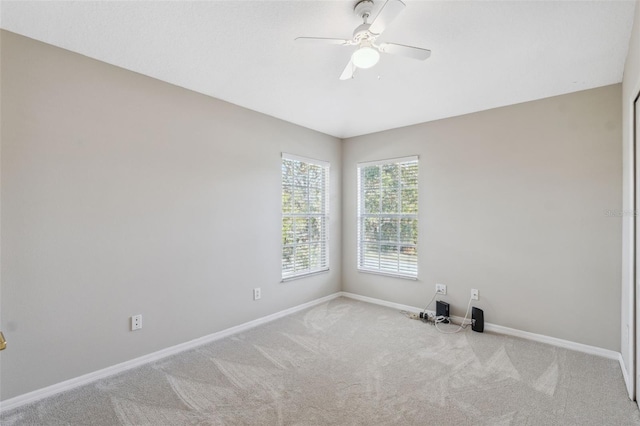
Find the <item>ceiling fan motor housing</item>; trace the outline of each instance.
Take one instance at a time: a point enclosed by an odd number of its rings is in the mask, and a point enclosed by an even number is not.
[[[360,43],[362,40],[366,40],[371,38],[372,34],[369,31],[370,24],[360,24],[354,31],[353,35],[353,39],[356,43]]]

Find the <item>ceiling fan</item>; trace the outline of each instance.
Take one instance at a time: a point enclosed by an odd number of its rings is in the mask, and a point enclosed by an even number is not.
[[[354,31],[353,38],[349,40],[343,39],[307,37],[298,37],[294,41],[312,44],[329,44],[347,46],[358,46],[353,53],[349,62],[340,77],[341,81],[353,78],[357,68],[367,69],[372,67],[379,61],[380,52],[408,57],[420,60],[425,60],[430,56],[431,50],[393,43],[377,43],[376,40],[403,9],[406,5],[400,0],[387,0],[371,23],[368,22],[374,5],[373,0],[361,0],[356,3],[354,10],[355,14],[363,20],[363,24],[359,25]]]

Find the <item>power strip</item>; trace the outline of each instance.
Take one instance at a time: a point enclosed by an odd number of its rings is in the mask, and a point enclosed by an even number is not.
[[[434,314],[426,312],[415,313],[407,312],[409,313],[404,313],[406,314],[408,318],[415,320],[419,320],[423,322],[435,325],[437,317]]]
[[[424,322],[432,324],[435,324],[435,316],[432,314],[427,313],[429,312],[424,312],[420,313],[420,319]]]
[[[419,312],[421,313],[409,313],[407,314],[408,318],[415,320],[419,320],[425,322],[434,323],[434,318],[435,318],[432,314],[430,317],[429,313]]]

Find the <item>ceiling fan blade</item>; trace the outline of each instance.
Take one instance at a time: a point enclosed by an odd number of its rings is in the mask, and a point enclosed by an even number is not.
[[[299,43],[312,44],[325,44],[342,45],[346,45],[350,44],[350,40],[331,38],[304,37],[298,37],[294,40]]]
[[[421,60],[425,60],[431,56],[431,50],[415,47],[392,43],[381,43],[378,49],[382,52],[411,58]]]
[[[354,76],[354,72],[355,74],[356,67],[351,60],[349,62],[342,73],[340,77],[340,80],[345,80],[352,79]]]
[[[387,0],[376,17],[375,17],[370,26],[369,29],[370,32],[378,35],[382,33],[385,29],[397,16],[400,12],[404,9],[405,5],[401,0]]]

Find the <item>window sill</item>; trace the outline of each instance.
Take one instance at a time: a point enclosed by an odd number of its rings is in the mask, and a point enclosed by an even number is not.
[[[389,277],[398,278],[408,280],[417,281],[419,277],[412,275],[408,275],[398,274],[387,272],[371,270],[362,269],[358,269],[358,272],[376,275],[388,276]]]
[[[313,276],[323,274],[329,272],[329,268],[321,270],[320,270],[307,273],[299,275],[292,276],[280,279],[282,283],[299,279]]]

